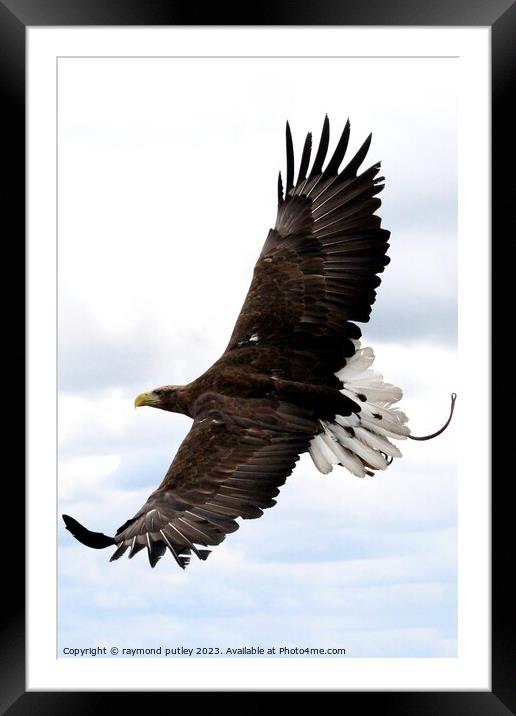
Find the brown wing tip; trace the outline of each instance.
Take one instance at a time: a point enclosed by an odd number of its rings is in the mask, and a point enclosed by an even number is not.
[[[282,181],[281,170],[278,175],[278,184],[277,188],[278,196],[278,205],[280,206],[283,202],[283,185]]]

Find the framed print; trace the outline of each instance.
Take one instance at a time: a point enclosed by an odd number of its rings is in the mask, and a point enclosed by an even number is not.
[[[56,14],[12,3],[2,17],[12,63],[2,71],[20,146],[21,88],[26,87],[27,356],[26,617],[10,615],[5,705],[9,713],[96,709],[96,692],[183,691],[343,691],[347,699],[381,697],[400,712],[506,713],[513,705],[506,660],[503,605],[491,600],[491,514],[490,449],[490,94],[493,90],[493,126],[502,119],[512,10],[476,19],[452,4],[431,28],[423,15],[417,24],[393,6],[389,25],[379,10],[368,28],[357,14],[304,15],[265,26],[259,17],[237,26],[207,19],[198,27],[162,8],[153,19],[136,3],[118,18],[73,4]],[[495,177],[500,156],[493,144],[493,215],[502,218],[503,181]],[[432,437],[447,419],[450,393],[458,400],[447,432],[421,444],[404,438]],[[22,202],[23,162],[13,160],[13,183]],[[381,277],[367,288],[367,307],[361,309],[367,270]],[[302,304],[303,329],[291,328],[292,314]],[[305,235],[322,253],[307,260]],[[323,385],[327,373],[340,379],[339,391]],[[340,328],[343,314],[361,328]],[[344,367],[334,366],[336,350],[343,350]],[[250,293],[238,316],[261,251]]]

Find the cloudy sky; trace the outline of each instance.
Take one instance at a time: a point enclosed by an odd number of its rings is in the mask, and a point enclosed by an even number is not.
[[[191,422],[186,417],[132,406],[135,394],[168,383],[189,383],[223,352],[250,281],[253,266],[275,217],[277,171],[284,166],[284,123],[289,118],[298,155],[307,130],[317,139],[325,112],[329,114],[334,142],[349,115],[351,122],[350,154],[373,132],[368,164],[381,159],[386,182],[380,214],[391,233],[391,256],[363,342],[376,348],[376,368],[404,390],[403,404],[415,435],[431,432],[444,422],[456,381],[456,71],[454,59],[158,59],[60,59],[59,70],[59,512],[70,513],[91,529],[111,533],[137,510],[160,481]],[[457,621],[456,488],[456,447],[454,427],[434,442],[401,444],[404,457],[371,479],[359,480],[340,468],[323,477],[305,455],[281,492],[278,505],[230,536],[203,564],[195,561],[182,573],[167,556],[151,571],[144,553],[110,564],[108,551],[86,550],[59,525],[59,645],[64,647],[249,646],[344,647],[349,657],[456,656]]]

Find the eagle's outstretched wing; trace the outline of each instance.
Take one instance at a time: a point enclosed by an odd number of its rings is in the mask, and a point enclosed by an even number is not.
[[[129,558],[145,547],[152,567],[168,549],[181,567],[185,567],[192,552],[204,560],[209,552],[204,547],[219,544],[227,534],[238,529],[237,516],[246,519],[262,516],[262,510],[275,504],[275,498],[301,453],[305,452],[318,426],[309,413],[288,403],[265,399],[245,400],[230,398],[215,394],[206,394],[197,401],[195,419],[190,431],[181,445],[163,481],[133,518],[120,528],[113,540],[118,548],[111,559],[117,559],[129,549]]]
[[[381,220],[375,213],[381,203],[377,195],[383,188],[383,177],[378,177],[380,163],[375,164],[359,175],[358,171],[367,153],[371,139],[371,134],[349,163],[339,172],[349,140],[351,125],[347,122],[332,157],[324,168],[329,142],[329,120],[325,117],[320,142],[310,173],[311,135],[306,138],[297,179],[294,184],[294,154],[291,134],[288,122],[286,131],[287,165],[285,196],[282,187],[281,172],[278,181],[278,210],[275,228],[270,231],[255,267],[252,282],[228,345],[229,350],[250,345],[285,345],[312,353],[315,359],[326,362],[325,367],[333,372],[343,367],[346,358],[356,351],[352,340],[360,337],[361,331],[352,321],[367,322],[380,280],[378,275],[390,261],[386,254],[390,232],[380,228]]]

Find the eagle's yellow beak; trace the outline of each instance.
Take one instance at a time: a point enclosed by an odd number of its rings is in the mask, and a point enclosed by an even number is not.
[[[135,408],[143,406],[152,405],[156,402],[156,395],[152,392],[145,392],[138,395],[135,399],[134,404]]]

